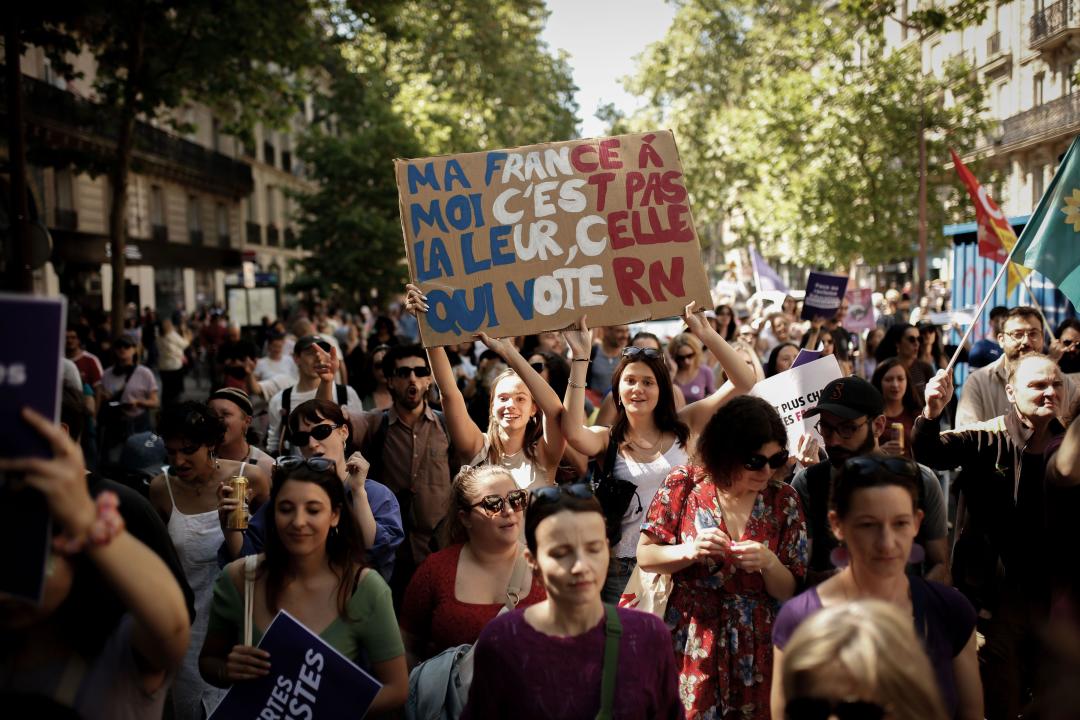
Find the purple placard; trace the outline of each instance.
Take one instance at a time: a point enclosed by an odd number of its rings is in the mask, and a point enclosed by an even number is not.
[[[822,350],[810,350],[803,348],[798,353],[796,358],[792,363],[791,368],[799,367],[819,359],[822,355]]]
[[[211,714],[209,720],[231,720],[235,718],[291,717],[329,720],[362,718],[383,685],[307,628],[287,612],[281,609],[274,618],[257,646],[270,654],[270,674],[261,678],[234,684]]]
[[[846,290],[848,280],[847,276],[815,271],[810,271],[807,282],[801,318],[805,320],[812,320],[818,317],[829,319],[833,318],[836,314]]]

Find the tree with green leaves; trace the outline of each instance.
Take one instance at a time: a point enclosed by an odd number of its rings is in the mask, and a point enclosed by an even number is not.
[[[18,10],[21,42],[43,47],[55,70],[72,76],[71,52],[88,51],[97,63],[93,89],[98,101],[99,124],[113,129],[114,148],[104,157],[77,156],[70,158],[79,170],[107,170],[112,191],[109,218],[112,275],[112,328],[118,334],[123,325],[127,186],[132,164],[136,122],[157,121],[183,131],[176,110],[195,100],[209,105],[224,121],[223,130],[245,137],[256,122],[271,124],[285,120],[295,109],[303,88],[297,80],[303,76],[302,70],[318,60],[325,33],[308,0],[283,0],[267,3],[250,0],[184,0],[86,0],[76,3],[65,0],[41,0]]]
[[[301,209],[299,244],[312,252],[303,261],[299,285],[312,286],[352,307],[368,300],[371,289],[383,297],[400,292],[407,275],[393,164],[394,159],[494,149],[574,137],[577,122],[572,75],[564,57],[550,54],[540,37],[547,12],[541,0],[445,0],[438,2],[384,0],[376,6],[358,2],[338,4],[331,25],[341,29],[341,53],[325,62],[333,90],[322,98],[319,113],[334,120],[332,133],[316,122],[299,150],[319,188],[314,194],[296,198]]]

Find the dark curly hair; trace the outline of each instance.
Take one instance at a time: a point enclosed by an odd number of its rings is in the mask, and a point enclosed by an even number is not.
[[[223,441],[226,429],[223,421],[204,404],[192,401],[186,401],[167,408],[162,415],[158,427],[158,434],[165,440],[180,438],[201,446],[216,447]]]
[[[730,400],[715,413],[702,432],[697,443],[697,454],[716,485],[727,488],[733,481],[735,472],[741,467],[748,457],[768,442],[774,441],[783,447],[787,445],[787,435],[783,422],[774,407],[765,400],[750,396],[739,396]]]

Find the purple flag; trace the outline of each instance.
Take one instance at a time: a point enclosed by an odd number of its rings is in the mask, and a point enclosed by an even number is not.
[[[767,263],[764,259],[757,251],[755,247],[751,246],[749,252],[753,271],[758,291],[779,291],[787,294],[789,289],[779,276]]]

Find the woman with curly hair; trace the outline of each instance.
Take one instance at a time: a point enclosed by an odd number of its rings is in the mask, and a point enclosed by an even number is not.
[[[642,526],[637,551],[639,566],[646,571],[671,574],[673,586],[666,610],[665,623],[672,628],[681,697],[688,718],[768,719],[772,658],[772,626],[781,602],[791,597],[806,570],[808,546],[805,519],[795,490],[772,476],[788,462],[786,428],[772,405],[760,398],[736,396],[714,414],[697,441],[697,464],[675,467],[655,496]]]

